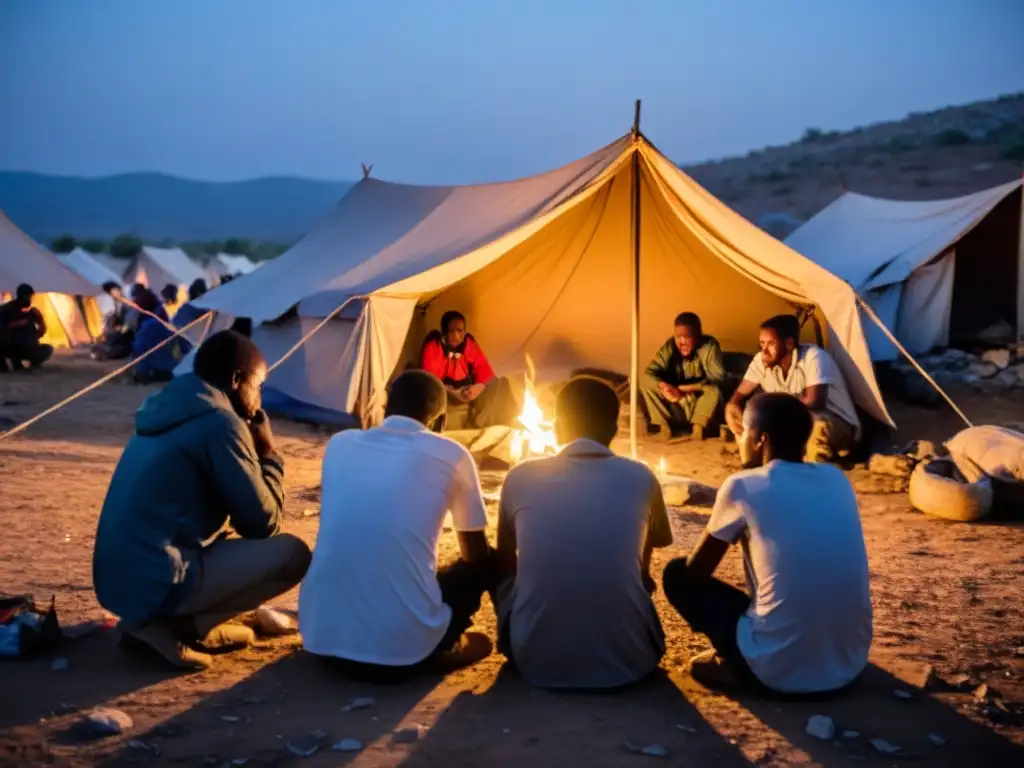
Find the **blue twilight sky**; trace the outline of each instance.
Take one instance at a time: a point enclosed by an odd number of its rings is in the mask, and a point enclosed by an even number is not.
[[[372,162],[380,178],[416,182],[455,183],[502,179],[535,173],[585,154],[628,130],[635,97],[643,98],[643,130],[674,160],[685,163],[797,139],[806,127],[845,128],[1024,89],[1024,0],[426,0],[0,0],[0,168],[91,176],[146,170],[217,181],[283,174],[336,179],[357,179],[360,161]]]

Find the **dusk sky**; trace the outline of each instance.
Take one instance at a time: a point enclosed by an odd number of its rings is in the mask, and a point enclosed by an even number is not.
[[[94,176],[134,171],[158,171],[197,179],[230,180],[273,175],[358,179],[360,161],[372,162],[379,178],[417,183],[461,183],[506,179],[539,172],[586,154],[629,130],[634,99],[642,97],[644,132],[669,156],[682,164],[795,140],[809,127],[844,129],[922,111],[1024,90],[1024,0],[617,0],[334,0],[1,0],[0,5],[0,169]]]

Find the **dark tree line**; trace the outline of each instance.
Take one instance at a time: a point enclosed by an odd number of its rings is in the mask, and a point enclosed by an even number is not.
[[[276,257],[288,249],[289,245],[278,243],[255,242],[242,238],[229,238],[225,240],[193,240],[179,243],[171,239],[149,240],[150,245],[161,247],[180,247],[192,258],[220,253],[247,256],[255,260],[263,260]],[[144,244],[142,239],[132,234],[121,234],[109,241],[97,238],[78,239],[69,233],[54,239],[51,243],[51,249],[56,253],[69,253],[79,246],[90,253],[108,253],[118,258],[129,259],[135,256]]]

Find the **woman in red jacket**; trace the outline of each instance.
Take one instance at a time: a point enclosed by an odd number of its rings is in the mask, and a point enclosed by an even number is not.
[[[502,424],[512,426],[519,409],[506,378],[496,376],[480,346],[466,330],[466,318],[458,311],[447,311],[441,318],[441,329],[428,334],[421,353],[421,367],[441,379],[448,392],[448,429],[481,428]]]

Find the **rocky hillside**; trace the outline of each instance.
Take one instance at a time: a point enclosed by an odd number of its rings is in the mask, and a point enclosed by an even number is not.
[[[744,155],[685,168],[695,179],[741,213],[779,236],[785,236],[795,223],[816,213],[841,193],[842,188],[871,195],[899,199],[938,199],[963,195],[1019,178],[1024,168],[1024,92],[994,100],[947,108],[928,113],[914,113],[903,119],[840,132],[809,128],[802,139],[786,146],[768,147]]]

